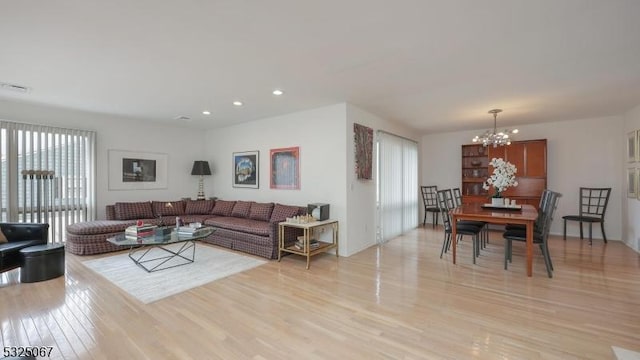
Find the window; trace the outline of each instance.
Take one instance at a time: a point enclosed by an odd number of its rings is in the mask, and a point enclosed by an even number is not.
[[[90,131],[66,129],[4,121],[0,121],[0,165],[1,169],[0,188],[1,192],[0,203],[0,222],[45,222],[50,224],[50,234],[49,238],[51,242],[64,242],[66,225],[77,222],[95,219],[95,132]]]
[[[414,228],[418,225],[418,148],[416,142],[384,132],[379,131],[377,148],[378,174],[379,224],[379,237],[378,242],[385,242]]]

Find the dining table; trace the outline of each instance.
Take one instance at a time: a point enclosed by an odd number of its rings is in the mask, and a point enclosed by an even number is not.
[[[512,207],[494,207],[489,204],[473,203],[465,203],[451,210],[450,213],[453,225],[460,220],[471,220],[480,221],[493,224],[521,224],[526,226],[526,262],[527,276],[531,278],[533,270],[533,240],[534,224],[538,216],[538,209],[532,205],[524,204]],[[453,263],[456,263],[456,239],[457,233],[455,224],[452,228],[452,255]]]

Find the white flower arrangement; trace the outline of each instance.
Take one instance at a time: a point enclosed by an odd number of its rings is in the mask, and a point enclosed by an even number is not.
[[[488,190],[492,187],[495,189],[494,198],[498,198],[502,197],[501,193],[510,187],[514,187],[518,185],[515,174],[517,173],[517,167],[501,158],[493,158],[489,164],[494,167],[493,174],[483,183],[483,189]]]

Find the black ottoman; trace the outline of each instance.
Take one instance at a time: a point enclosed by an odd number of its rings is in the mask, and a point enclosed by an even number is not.
[[[21,256],[23,261],[20,273],[20,279],[22,283],[29,283],[42,281],[52,279],[64,275],[65,267],[65,250],[63,244],[46,244],[28,247],[20,250]]]

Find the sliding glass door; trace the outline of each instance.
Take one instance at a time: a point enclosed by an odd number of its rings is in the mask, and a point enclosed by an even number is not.
[[[379,243],[385,242],[415,228],[418,224],[418,147],[416,142],[385,132],[379,131],[377,144],[378,180],[378,204],[379,220],[378,239]]]
[[[95,132],[89,131],[58,128],[5,121],[0,121],[0,166],[1,170],[0,187],[1,192],[0,203],[0,222],[41,222],[50,224],[50,234],[49,238],[51,242],[64,242],[66,224],[95,219]]]

